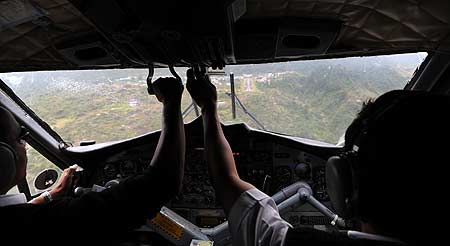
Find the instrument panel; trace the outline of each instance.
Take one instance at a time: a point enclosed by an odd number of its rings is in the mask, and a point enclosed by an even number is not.
[[[329,198],[326,190],[325,175],[325,166],[326,160],[315,155],[286,144],[276,142],[264,137],[246,137],[237,136],[226,136],[231,146],[240,178],[252,184],[259,189],[269,195],[273,195],[283,188],[299,180],[309,183],[313,189],[315,198],[327,205]],[[203,145],[203,138],[200,136],[187,139],[185,174],[182,191],[166,206],[193,223],[200,227],[209,228],[226,221],[226,216],[218,200],[216,200],[214,191],[208,171]],[[94,176],[95,184],[105,186],[131,176],[139,174],[149,165],[157,143],[151,143],[126,149],[106,159],[102,164],[98,165]],[[312,207],[305,205],[294,209],[282,216],[294,226],[313,226],[329,224],[328,220]]]

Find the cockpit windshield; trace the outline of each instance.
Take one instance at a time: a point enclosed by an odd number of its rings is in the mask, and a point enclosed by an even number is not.
[[[218,89],[218,105],[220,117],[225,122],[244,122],[255,128],[331,143],[336,143],[365,101],[393,89],[402,89],[411,78],[416,69],[426,57],[426,52],[394,55],[261,64],[227,66],[223,71],[212,74],[211,79]],[[155,97],[147,94],[146,78],[149,72],[145,69],[118,69],[113,70],[21,72],[0,74],[0,78],[40,117],[45,121],[66,141],[76,145],[85,140],[94,140],[98,143],[134,137],[161,128],[161,106]],[[189,95],[185,89],[182,105],[186,122],[196,118],[196,110]],[[235,118],[233,113],[230,74],[234,77],[235,105]],[[168,69],[156,69],[154,77],[171,76]],[[176,68],[185,83],[186,68]]]

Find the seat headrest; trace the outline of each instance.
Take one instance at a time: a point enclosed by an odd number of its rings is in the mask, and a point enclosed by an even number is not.
[[[349,218],[350,212],[348,206],[348,201],[345,200],[351,196],[352,190],[352,177],[350,168],[350,164],[345,159],[338,156],[333,156],[328,159],[326,166],[326,183],[329,196],[336,213],[341,217],[345,218]]]

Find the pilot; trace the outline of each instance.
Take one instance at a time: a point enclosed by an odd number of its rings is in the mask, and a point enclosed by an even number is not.
[[[14,204],[27,203],[24,193],[14,194],[5,194],[14,186],[24,179],[26,172],[27,163],[26,148],[25,149],[26,144],[25,140],[29,133],[25,128],[19,126],[12,115],[7,109],[0,107],[0,129],[14,129],[11,131],[0,131],[0,155],[1,159],[0,168],[0,207]],[[44,203],[49,199],[54,199],[61,198],[67,195],[73,184],[73,176],[78,166],[74,165],[65,169],[55,187],[49,191],[43,193],[28,202],[33,204]],[[10,157],[16,158],[16,161],[6,160]]]
[[[442,109],[450,109],[450,100],[448,96],[408,91],[393,91],[381,96],[376,100],[367,104],[347,130],[345,152],[339,157],[330,158],[331,163],[327,163],[327,170],[333,170],[333,160],[346,160],[344,169],[349,173],[341,177],[327,173],[327,186],[334,186],[329,191],[334,206],[344,207],[350,215],[347,221],[352,221],[357,229],[358,233],[343,233],[337,230],[333,233],[310,229],[294,229],[280,217],[274,200],[248,183],[239,178],[230,146],[224,136],[216,109],[217,95],[216,89],[207,76],[188,70],[187,88],[192,97],[201,108],[203,121],[206,156],[216,196],[223,205],[228,218],[229,229],[234,245],[258,246],[267,245],[386,245],[413,244],[418,242],[421,228],[426,225],[427,216],[420,216],[420,212],[438,205],[431,205],[433,198],[428,196],[432,187],[442,191],[442,186],[427,186],[444,182],[445,178],[440,181],[432,179],[442,174],[433,174],[433,167],[447,164],[442,161],[448,145],[437,145],[437,138],[450,139],[450,118],[442,115]],[[440,212],[445,214],[445,209],[441,208]],[[338,191],[339,187],[348,191]],[[348,185],[339,184],[346,181]]]
[[[11,114],[7,109],[0,107],[0,129],[15,129],[12,131],[0,131],[0,184],[0,207],[13,204],[26,203],[26,198],[24,194],[9,194],[5,195],[12,187],[20,182],[25,176],[27,160],[25,152],[26,152],[25,146],[26,146],[25,138],[30,134],[25,128],[20,127]],[[65,169],[55,187],[48,192],[29,201],[29,203],[37,204],[46,202],[46,195],[56,199],[57,198],[64,197],[68,192],[73,183],[73,175],[77,167],[75,165]],[[17,161],[7,161],[6,159],[9,153],[15,153],[18,158]],[[20,133],[17,132],[18,129],[20,129]],[[13,151],[9,151],[12,147]]]
[[[163,105],[163,124],[159,140],[151,162],[142,175],[127,179],[117,185],[98,193],[90,192],[78,198],[69,198],[55,199],[46,203],[33,204],[27,203],[0,207],[0,224],[2,240],[12,240],[14,245],[36,244],[41,245],[108,245],[119,242],[136,228],[144,224],[147,219],[152,219],[165,203],[179,192],[182,182],[184,167],[185,145],[184,127],[181,114],[181,99],[183,86],[176,78],[160,78],[154,82],[153,88],[156,96]],[[0,134],[2,145],[3,157],[8,152],[11,163],[4,163],[6,159],[0,159],[1,187],[2,194],[25,178],[27,161],[25,147],[21,139],[21,128],[12,115],[2,108]],[[3,173],[7,169],[8,174]]]

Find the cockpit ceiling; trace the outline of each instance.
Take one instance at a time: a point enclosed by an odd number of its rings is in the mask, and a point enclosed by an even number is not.
[[[77,36],[83,36],[88,33],[98,35],[96,30],[70,2],[63,0],[40,0],[35,2],[34,6],[37,9],[29,10],[38,18],[33,18],[28,21],[20,22],[10,25],[0,22],[0,71],[48,70],[57,69],[73,69],[77,67],[65,59],[56,46],[57,43],[63,42],[71,40],[77,42]],[[27,5],[22,4],[23,1],[0,1],[0,12],[5,11],[6,2],[11,2],[9,6],[10,15],[17,14],[13,12],[25,9],[25,14],[29,14]],[[5,14],[0,13],[0,18]]]
[[[435,51],[450,52],[450,1],[427,0],[421,1],[394,1],[388,0],[368,1],[336,0],[255,0],[239,1],[243,15],[233,20],[230,28],[234,32],[231,36],[231,51],[227,53],[229,59],[221,57],[222,52],[212,51],[211,46],[227,42],[226,38],[215,43],[209,43],[203,39],[187,40],[183,46],[170,46],[162,39],[155,39],[148,43],[154,48],[144,56],[139,56],[141,49],[136,45],[124,48],[116,43],[110,32],[105,32],[105,21],[101,23],[103,16],[98,16],[98,12],[81,7],[90,1],[42,0],[7,0],[0,2],[0,71],[5,72],[11,71],[81,69],[105,67],[142,67],[150,61],[159,64],[167,64],[170,60],[174,65],[201,64],[211,65],[210,59],[222,59],[225,64],[239,63],[253,63],[322,58],[329,57],[395,53],[417,51]],[[283,19],[280,24],[295,18],[303,18],[292,23],[311,19],[321,22],[333,21],[339,25],[334,36],[328,37],[330,43],[318,52],[300,52],[303,49],[285,50],[279,55],[280,41],[277,37],[281,29],[265,28],[265,23],[275,19]],[[26,8],[30,3],[35,10],[26,18],[11,20],[11,15],[19,15],[14,12]],[[104,4],[122,2],[118,5],[133,3],[136,7],[137,1],[107,0]],[[151,3],[159,6],[173,2],[176,7],[177,1],[163,1],[159,3]],[[198,53],[209,49],[210,54],[203,55]],[[255,33],[257,29],[262,29],[263,34]],[[141,62],[135,62],[135,57],[142,58]],[[190,33],[184,33],[184,37],[191,37]],[[228,4],[234,1],[221,1]],[[191,52],[185,50],[193,47]],[[301,33],[301,27],[296,28]],[[166,48],[157,50],[160,46]],[[168,60],[165,56],[172,56]],[[160,14],[164,13],[162,8]]]
[[[342,51],[373,49],[408,48],[417,49],[442,49],[449,50],[450,41],[449,37],[450,29],[450,2],[437,0],[416,1],[412,0],[400,0],[396,1],[386,0],[298,0],[248,0],[246,18],[262,18],[286,16],[321,17],[342,20],[342,28],[336,40],[330,49],[335,52]]]

